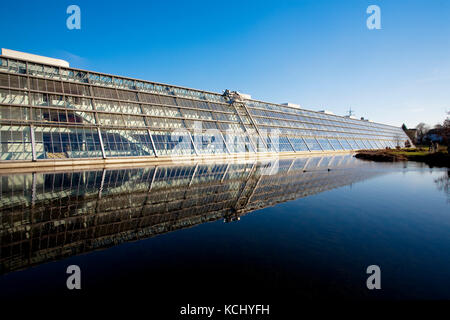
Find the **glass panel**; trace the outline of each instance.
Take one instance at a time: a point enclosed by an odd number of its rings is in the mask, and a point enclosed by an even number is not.
[[[319,144],[315,138],[304,138],[305,141],[308,147],[311,151],[322,151],[322,149]]]
[[[372,140],[371,142],[373,146],[377,149],[381,149],[385,148],[379,143],[380,142],[376,140]]]
[[[162,156],[173,155],[191,155],[195,154],[194,148],[192,144],[191,139],[188,132],[182,133],[174,133],[162,131],[152,131],[152,135],[158,155]]]
[[[65,128],[59,127],[42,127],[36,126],[35,128],[36,152],[37,159],[53,159],[76,158],[95,158],[102,157],[100,142],[96,128],[79,128],[69,127]]]
[[[364,149],[366,149],[367,148],[363,142],[361,141],[363,140],[356,139],[354,140],[358,147],[357,149],[359,150]]]
[[[142,114],[140,105],[135,103],[127,102],[121,102],[120,104],[121,108],[121,112],[125,113],[136,114]]]
[[[116,101],[100,100],[96,99],[95,102],[95,104],[96,110],[100,111],[113,112],[121,112],[121,108],[119,104],[120,103]]]
[[[124,126],[125,124],[121,114],[114,114],[98,113],[98,119],[99,117],[100,124],[104,125],[117,126]]]
[[[153,148],[151,142],[150,137],[147,130],[130,130],[108,129],[102,129],[101,132],[106,156],[109,157],[132,156],[154,156]]]
[[[28,126],[17,126],[2,124],[0,127],[0,139],[1,145],[0,160],[32,160],[31,136],[30,129]]]
[[[231,153],[232,153],[255,152],[253,147],[247,135],[243,135],[231,134],[226,133],[224,136],[227,145],[230,152]]]
[[[131,127],[145,127],[146,125],[144,119],[144,117],[140,116],[127,115],[125,114],[123,115],[126,126]]]
[[[218,130],[207,130],[209,131],[204,133],[200,135],[196,134],[193,135],[193,139],[196,149],[199,154],[216,154],[227,153],[227,150],[221,135]]]
[[[363,141],[368,149],[374,149],[374,148],[370,142],[369,140],[363,140]]]
[[[9,76],[8,74],[0,73],[0,86],[8,87],[10,86],[9,83]]]
[[[7,74],[3,74],[0,76],[4,77],[3,81],[0,81],[0,85],[6,86],[11,86],[9,87],[16,88],[27,89],[28,86],[26,77],[24,77],[13,75],[9,75],[9,85],[8,84],[7,80],[8,76]]]
[[[169,117],[181,117],[181,114],[178,108],[174,108],[157,106],[152,106],[142,105],[143,110],[144,114],[155,116],[159,116],[164,117],[164,116]]]
[[[303,139],[298,137],[291,137],[289,138],[291,142],[294,147],[295,151],[309,151],[309,150]]]
[[[98,87],[93,87],[94,95],[96,97],[104,98],[109,99],[118,99],[118,95],[116,90],[114,89]]]
[[[2,69],[7,70],[8,68],[8,60],[4,58],[0,58],[0,69]]]
[[[77,109],[86,110],[92,110],[92,103],[91,99],[77,97],[67,96],[65,98],[65,103],[67,108]]]
[[[7,120],[28,120],[29,118],[29,108],[16,106],[0,106],[0,119]]]
[[[339,139],[339,141],[344,149],[345,150],[352,150],[353,148],[350,144],[346,139]]]
[[[25,105],[29,105],[28,94],[27,92],[12,90],[4,89],[0,89],[0,103],[3,104],[10,104]]]
[[[294,151],[287,137],[283,136],[273,135],[269,135],[266,140],[268,151],[273,152],[292,152]]]
[[[161,102],[158,95],[153,94],[141,93],[140,94],[141,101],[154,104],[160,104]]]
[[[185,126],[182,119],[174,119],[164,118],[148,117],[147,120],[148,124],[151,128],[162,129],[173,129],[184,128]]]
[[[9,71],[15,73],[25,74],[26,72],[26,66],[25,62],[9,59]]]
[[[117,93],[120,100],[137,101],[138,101],[137,96],[135,92],[121,90],[117,90]]]
[[[329,139],[329,141],[334,149],[337,150],[343,150],[343,148],[337,139]]]
[[[327,139],[318,139],[318,143],[319,142],[321,146],[324,151],[334,150],[330,143]]]

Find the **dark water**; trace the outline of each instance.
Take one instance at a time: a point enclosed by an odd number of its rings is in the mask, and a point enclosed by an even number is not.
[[[429,168],[411,162],[407,165],[377,164],[358,160],[349,156],[282,160],[276,168],[263,163],[241,163],[98,170],[76,172],[1,175],[1,256],[0,295],[2,299],[43,299],[72,296],[93,299],[106,295],[119,299],[145,295],[149,306],[174,303],[224,303],[231,300],[246,303],[270,303],[275,299],[345,298],[354,299],[450,299],[450,209],[449,178],[447,169]],[[82,289],[76,292],[66,289],[66,267],[77,264],[82,270]],[[368,290],[366,286],[366,267],[377,264],[381,270],[381,290]]]

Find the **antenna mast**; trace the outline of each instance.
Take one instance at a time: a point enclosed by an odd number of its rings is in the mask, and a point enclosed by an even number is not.
[[[348,116],[350,117],[354,115],[354,112],[351,108],[351,106],[348,111]]]

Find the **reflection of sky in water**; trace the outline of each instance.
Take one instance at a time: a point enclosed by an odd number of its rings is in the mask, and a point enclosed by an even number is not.
[[[162,293],[175,286],[182,293],[185,287],[209,288],[212,278],[216,287],[224,291],[239,287],[239,292],[265,292],[269,295],[273,288],[291,290],[299,296],[340,296],[357,297],[374,296],[365,289],[365,268],[373,263],[381,266],[383,291],[376,295],[380,297],[409,297],[450,298],[450,218],[447,194],[439,189],[438,178],[447,177],[447,170],[422,168],[414,164],[402,165],[375,164],[359,160],[346,167],[329,171],[319,166],[316,173],[302,172],[302,167],[284,163],[290,167],[282,169],[280,174],[260,179],[250,164],[244,169],[209,171],[204,168],[188,168],[182,179],[170,180],[170,191],[158,192],[165,179],[155,180],[151,192],[161,199],[179,199],[181,193],[183,199],[196,198],[188,190],[198,190],[205,203],[183,201],[184,206],[197,204],[196,211],[206,213],[190,225],[186,222],[181,223],[183,214],[171,218],[172,227],[166,230],[154,229],[155,234],[165,234],[154,238],[114,245],[110,243],[98,252],[88,245],[101,238],[96,233],[86,242],[83,255],[67,255],[66,259],[37,265],[24,271],[6,273],[0,279],[1,296],[27,291],[38,293],[44,283],[48,293],[64,291],[56,277],[68,264],[77,264],[86,271],[84,280],[93,294],[106,290],[130,290],[136,286],[147,285]],[[117,213],[128,210],[131,216],[135,214],[129,207],[140,199],[135,191],[122,198],[120,190],[140,190],[137,182],[118,183],[124,174],[113,174],[104,179],[103,202],[97,199],[101,178],[96,177],[88,194],[94,196],[94,201],[74,195],[73,186],[69,194],[80,202],[70,209],[83,208],[80,212],[88,212],[90,207],[97,206],[117,217],[115,223],[125,219]],[[218,193],[224,202],[235,196],[240,202],[233,202],[237,212],[230,216],[230,210],[218,215],[218,211],[204,209],[208,202],[217,205]],[[213,198],[207,192],[217,181],[221,187]],[[1,249],[3,262],[8,258],[4,236]],[[166,207],[168,212],[181,208],[179,204]],[[240,221],[224,224],[223,219],[233,220],[240,215]],[[200,175],[198,180],[192,179],[192,171]],[[49,255],[42,262],[55,260]],[[141,218],[136,220],[144,226],[145,220]],[[64,208],[64,198],[59,204]],[[112,280],[115,288],[108,286]],[[257,208],[263,209],[246,214]],[[316,165],[321,160],[313,159]]]

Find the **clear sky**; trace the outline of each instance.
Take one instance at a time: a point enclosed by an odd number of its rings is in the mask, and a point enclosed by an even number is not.
[[[253,98],[273,102],[292,102],[313,110],[326,109],[343,116],[351,106],[356,116],[399,126],[404,122],[410,128],[423,121],[431,125],[442,122],[450,108],[450,0],[370,0],[327,1],[323,0],[297,1],[173,1],[74,1],[4,1],[0,7],[1,47],[69,60],[73,67],[218,92],[229,89],[251,94]],[[69,30],[66,26],[67,6],[77,4],[81,10],[81,30]],[[367,7],[374,4],[381,8],[381,30],[369,30],[366,25]]]

